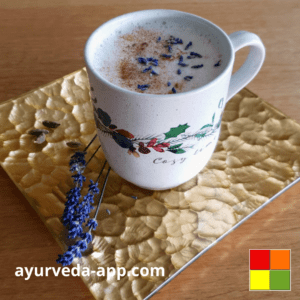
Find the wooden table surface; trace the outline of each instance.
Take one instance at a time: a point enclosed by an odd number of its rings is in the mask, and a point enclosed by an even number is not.
[[[229,34],[235,31],[244,30],[254,32],[260,36],[266,47],[266,60],[259,74],[248,86],[248,88],[295,120],[300,123],[300,21],[300,9],[298,0],[222,0],[175,0],[171,1],[163,0],[146,1],[98,0],[0,0],[0,30],[1,34],[0,61],[0,103],[63,76],[84,66],[83,51],[85,41],[95,28],[107,20],[122,14],[138,10],[160,8],[169,8],[193,13],[210,20],[218,25]],[[205,254],[153,297],[153,300],[170,299],[174,300],[203,299],[300,299],[300,183],[290,189],[242,225]],[[17,267],[57,267],[55,260],[60,249],[42,222],[26,200],[1,167],[0,172],[0,230],[1,234],[0,255],[0,299],[94,299],[79,277],[50,276],[46,277],[33,277],[27,281],[14,275]],[[292,249],[292,292],[249,292],[249,249]],[[235,70],[241,64],[248,51],[244,49],[237,54]]]

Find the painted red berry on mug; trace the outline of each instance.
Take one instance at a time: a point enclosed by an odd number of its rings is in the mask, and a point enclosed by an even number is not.
[[[138,151],[143,154],[147,154],[151,152],[148,148],[144,146],[142,142],[140,144],[139,142],[139,147]]]
[[[157,146],[153,146],[153,149],[158,152],[164,152],[164,149],[163,151],[162,147]]]
[[[161,145],[163,147],[169,147],[170,145],[170,143],[162,143],[157,146]]]
[[[157,138],[153,138],[152,141],[151,139],[147,146],[148,147],[153,147],[155,144],[157,140]]]

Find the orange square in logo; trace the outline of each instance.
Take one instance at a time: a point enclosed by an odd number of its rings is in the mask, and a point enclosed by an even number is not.
[[[270,269],[273,270],[286,270],[290,269],[290,250],[271,250],[270,257]]]

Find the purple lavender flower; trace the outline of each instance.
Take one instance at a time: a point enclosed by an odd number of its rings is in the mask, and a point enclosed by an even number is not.
[[[188,66],[188,64],[181,62],[179,62],[178,65],[182,66],[180,67],[184,67]]]
[[[150,85],[148,84],[144,84],[146,85],[138,85],[137,88],[142,90],[143,91],[149,88]]]
[[[159,55],[164,58],[171,58],[172,56],[173,55],[164,54]]]
[[[82,228],[81,224],[80,224],[77,222],[72,222],[70,226],[69,227],[69,234],[68,238],[70,239],[74,239],[76,237],[81,235],[83,231]]]
[[[95,230],[98,225],[97,221],[95,219],[91,219],[87,222],[86,226],[90,228],[91,230]]]
[[[192,68],[196,69],[204,67],[203,66],[203,64],[199,65],[195,65],[190,68]]]
[[[72,173],[76,171],[78,172],[79,170],[81,174],[81,172],[84,168],[86,164],[85,158],[86,152],[82,152],[78,151],[71,157],[69,164],[70,166],[70,170]]]
[[[74,182],[76,185],[77,186],[82,187],[83,183],[83,181],[84,183],[86,179],[85,176],[82,175],[82,172],[81,174],[79,170],[78,173],[74,175],[70,176],[72,177]]]
[[[151,62],[152,65],[154,66],[158,66],[158,59],[152,59]]]
[[[92,235],[88,232],[84,233],[81,234],[82,241],[85,241],[88,245],[92,240]]]
[[[148,66],[150,67],[146,68],[141,72],[143,73],[147,72],[151,70],[152,70],[152,66]]]
[[[75,245],[76,246],[81,250],[81,252],[85,251],[87,248],[87,241],[85,240],[80,240],[76,242]]]
[[[192,42],[191,41],[186,45],[185,50],[189,50],[187,49],[192,46]]]
[[[215,65],[214,63],[214,67],[216,67],[220,66],[220,64],[221,60],[219,60]]]
[[[143,58],[144,57],[139,57],[138,60],[139,63],[143,64],[147,64],[147,59]]]
[[[62,255],[60,255],[56,261],[64,266],[70,265],[75,257],[82,257],[81,252],[87,249],[87,245],[93,240],[90,232],[84,232],[83,225],[89,217],[90,212],[93,208],[92,204],[94,201],[94,195],[99,193],[98,182],[94,183],[91,179],[87,195],[84,196],[82,201],[80,203],[81,195],[81,190],[83,183],[86,179],[83,175],[83,172],[86,165],[85,158],[86,152],[76,152],[71,158],[69,163],[71,172],[77,172],[72,177],[75,185],[66,195],[66,200],[65,207],[62,219],[63,224],[68,228],[68,239],[74,239],[79,236],[82,239],[77,241],[74,245],[69,247],[67,251]],[[96,228],[97,223],[94,219],[87,223],[90,231]]]
[[[87,249],[87,245],[92,241],[92,237],[90,233],[83,233],[79,236],[83,239],[78,241],[73,245],[68,247],[68,250],[62,255],[58,255],[58,260],[57,258],[56,262],[61,264],[64,266],[70,265],[73,261],[75,257],[81,258],[82,256],[81,252],[85,251]]]
[[[58,263],[62,264],[62,266],[66,266],[71,264],[73,261],[74,257],[72,252],[70,251],[68,251],[63,254],[64,255],[59,255],[59,258],[55,261]]]
[[[201,57],[203,56],[198,53],[194,52],[190,52],[190,55],[194,57],[203,58]]]
[[[73,187],[67,194],[67,202],[65,203],[65,207],[62,219],[63,221],[64,226],[71,226],[71,225],[74,220],[74,214],[76,210],[76,206],[79,204],[79,199],[81,198],[81,194],[80,193],[81,189],[78,187]]]

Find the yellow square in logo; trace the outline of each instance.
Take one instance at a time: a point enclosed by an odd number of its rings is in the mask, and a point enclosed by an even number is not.
[[[250,290],[270,290],[270,271],[268,270],[250,270]]]

